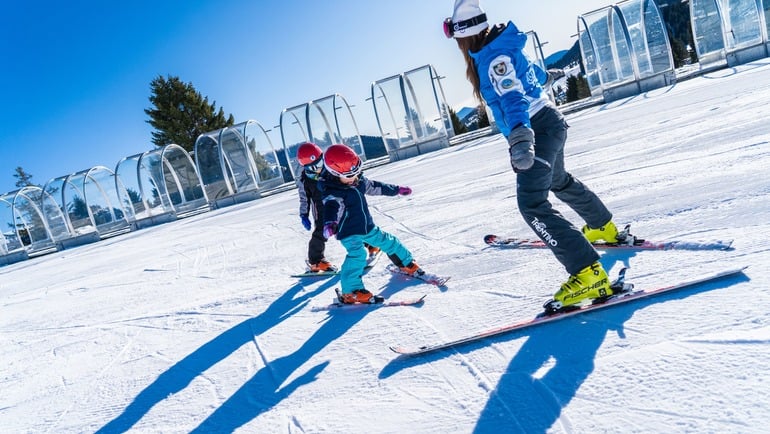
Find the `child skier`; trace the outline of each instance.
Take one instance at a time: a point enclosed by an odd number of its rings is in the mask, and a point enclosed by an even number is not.
[[[323,155],[324,170],[321,175],[318,185],[323,194],[323,210],[324,218],[323,235],[327,239],[335,235],[348,252],[340,272],[341,290],[339,301],[346,304],[383,302],[382,298],[374,295],[364,288],[362,276],[367,260],[367,251],[365,243],[381,249],[387,254],[393,263],[405,273],[411,275],[423,273],[413,258],[411,252],[394,236],[376,226],[369,211],[365,195],[380,195],[391,196],[411,194],[411,188],[404,186],[398,186],[368,179],[363,176],[360,157],[350,148],[341,144],[336,144],[329,147]]]
[[[322,157],[323,153],[320,147],[314,143],[307,142],[300,145],[297,150],[297,159],[303,170],[296,179],[299,199],[299,214],[304,228],[309,231],[314,227],[308,246],[308,256],[307,263],[310,272],[336,272],[337,268],[325,259],[325,249],[326,239],[323,234],[322,201],[321,193],[318,187],[318,177],[322,169]],[[309,220],[312,213],[313,223]]]

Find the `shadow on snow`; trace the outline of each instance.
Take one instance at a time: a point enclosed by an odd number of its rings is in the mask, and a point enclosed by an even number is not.
[[[337,279],[332,279],[312,291],[298,295],[305,287],[299,283],[290,288],[270,305],[262,314],[239,323],[205,344],[158,376],[156,380],[139,393],[120,415],[101,428],[98,433],[126,432],[156,405],[171,395],[182,390],[205,371],[226,358],[242,346],[302,309],[313,297],[322,293],[333,285]],[[299,387],[312,381],[324,369],[328,362],[318,364],[288,384],[281,387],[285,380],[316,353],[347,330],[365,315],[339,315],[332,318],[321,327],[294,353],[269,362],[200,424],[194,431],[201,432],[231,432],[274,406]]]
[[[523,331],[516,331],[419,357],[397,358],[383,368],[379,378],[387,378],[402,370],[438,360],[456,353],[467,354],[487,346],[491,343],[510,341],[527,333],[528,337],[506,369],[495,389],[491,393],[474,430],[477,434],[498,433],[504,428],[505,433],[546,433],[559,419],[562,411],[576,395],[581,385],[594,370],[594,360],[608,332],[615,331],[621,338],[625,338],[623,325],[637,311],[658,303],[685,298],[693,294],[725,287],[750,280],[746,275],[740,274],[639,300],[603,310],[581,314],[553,323],[545,323]],[[617,261],[627,265],[629,256],[604,254],[601,262]]]

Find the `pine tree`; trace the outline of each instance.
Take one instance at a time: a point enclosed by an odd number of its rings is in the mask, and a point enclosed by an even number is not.
[[[571,102],[590,97],[591,94],[587,79],[581,75],[570,75],[567,79],[566,102]]]
[[[462,134],[467,132],[467,127],[462,123],[454,110],[450,107],[447,108],[449,113],[452,126],[456,135]]]
[[[480,104],[477,109],[478,111],[478,123],[477,128],[479,129],[484,128],[490,126],[490,120],[484,104]]]
[[[180,146],[189,152],[193,152],[195,142],[201,134],[234,125],[234,119],[231,113],[226,119],[223,109],[216,110],[215,103],[209,104],[207,97],[202,97],[191,83],[183,83],[178,77],[172,76],[165,77],[159,76],[151,82],[152,95],[148,98],[155,108],[145,109],[145,113],[151,118],[147,122],[157,130],[152,132],[152,142],[158,147],[174,143]]]
[[[22,188],[29,185],[34,185],[31,180],[34,175],[27,173],[21,166],[17,166],[15,170],[14,176],[17,180],[15,184],[16,188]]]
[[[578,99],[590,98],[592,96],[590,87],[587,78],[583,75],[579,75],[577,80],[578,90]]]

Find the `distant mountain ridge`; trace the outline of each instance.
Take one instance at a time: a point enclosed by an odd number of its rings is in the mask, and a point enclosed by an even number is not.
[[[555,53],[549,56],[545,59],[545,64],[547,69],[554,68],[563,69],[569,65],[576,62],[579,64],[581,60],[579,41],[576,41],[572,47],[568,50],[563,50]],[[560,53],[562,57],[559,57]]]
[[[570,50],[560,50],[546,57],[544,61],[545,65],[550,65],[554,64],[562,59],[569,51]]]

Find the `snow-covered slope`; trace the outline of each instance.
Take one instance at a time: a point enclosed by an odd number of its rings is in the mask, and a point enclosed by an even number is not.
[[[388,345],[412,346],[449,339],[534,315],[567,276],[549,251],[489,249],[481,239],[487,233],[532,236],[516,209],[514,182],[503,137],[491,137],[369,170],[368,177],[413,187],[412,197],[371,197],[372,212],[381,227],[401,238],[426,270],[453,276],[445,290],[389,274],[383,260],[364,277],[370,290],[395,298],[429,294],[423,306],[320,313],[309,308],[330,302],[337,280],[298,280],[287,276],[303,269],[308,236],[298,220],[296,190],[0,268],[0,424],[5,432],[70,432],[429,433],[764,432],[770,415],[767,391],[770,387],[770,240],[770,129],[766,122],[770,88],[770,65],[763,60],[569,115],[570,136],[566,152],[569,169],[604,198],[620,224],[631,222],[636,233],[647,238],[695,240],[736,239],[732,251],[604,252],[602,262],[613,273],[629,265],[628,279],[638,286],[673,283],[705,271],[749,265],[745,275],[412,359],[397,359]],[[327,257],[340,264],[345,252],[335,239],[328,243]],[[558,209],[580,226],[574,213],[556,201]]]

